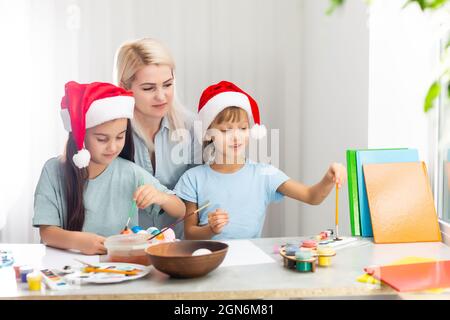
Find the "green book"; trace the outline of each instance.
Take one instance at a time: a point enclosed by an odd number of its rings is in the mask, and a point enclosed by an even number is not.
[[[358,189],[358,185],[356,159],[356,154],[357,150],[347,150],[346,153],[347,166],[348,184],[349,209],[351,229],[352,236],[360,236],[361,234],[360,217],[359,210]]]
[[[359,203],[358,185],[357,164],[357,153],[360,151],[368,151],[391,150],[403,150],[408,148],[381,148],[377,149],[366,149],[352,150],[350,149],[346,151],[347,166],[348,184],[349,208],[350,219],[352,236],[362,236]]]

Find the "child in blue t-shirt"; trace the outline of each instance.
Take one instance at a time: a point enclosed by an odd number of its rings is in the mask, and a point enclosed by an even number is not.
[[[346,178],[346,168],[341,164],[333,163],[320,182],[312,186],[307,186],[291,179],[281,171],[272,165],[252,162],[244,156],[250,133],[255,139],[265,135],[265,129],[260,123],[258,105],[252,97],[230,82],[223,81],[205,89],[200,99],[198,112],[203,128],[197,135],[203,140],[204,154],[210,154],[209,162],[189,170],[181,177],[174,190],[179,197],[185,201],[187,213],[193,212],[199,207],[209,201],[210,206],[187,218],[184,225],[186,239],[231,239],[260,237],[263,226],[267,206],[272,202],[280,201],[285,196],[310,204],[319,205],[327,196],[336,184],[340,189]],[[250,130],[250,119],[255,123]]]
[[[130,227],[138,224],[138,216],[133,201],[140,210],[138,215],[157,215],[161,208],[170,216],[178,218],[184,215],[185,207],[182,201],[150,174],[133,162],[134,152],[130,120],[133,116],[134,100],[132,93],[111,84],[96,82],[88,84],[81,84],[71,81],[65,85],[65,93],[61,105],[61,114],[65,129],[70,132],[64,155],[47,161],[43,168],[35,193],[33,226],[39,227],[42,242],[50,246],[65,249],[74,249],[86,254],[106,254],[104,243],[105,237],[120,233],[128,222]]]

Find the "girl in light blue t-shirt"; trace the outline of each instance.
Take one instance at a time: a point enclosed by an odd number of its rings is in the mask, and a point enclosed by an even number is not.
[[[185,209],[183,202],[149,173],[133,163],[134,152],[130,120],[133,116],[134,100],[132,93],[108,83],[79,84],[75,82],[68,82],[65,88],[65,94],[61,103],[61,114],[65,129],[70,132],[64,156],[47,160],[42,171],[35,193],[33,225],[39,228],[42,241],[48,245],[64,249],[76,249],[85,254],[106,254],[104,243],[105,237],[120,233],[127,223],[128,217],[132,216],[130,227],[138,224],[138,216],[135,212],[133,201],[143,214],[158,214],[161,208],[169,215],[178,218],[184,215]]]
[[[320,204],[327,196],[336,184],[340,189],[346,178],[346,169],[342,164],[332,163],[321,181],[313,186],[307,186],[291,179],[274,166],[250,161],[245,158],[245,151],[249,141],[249,135],[259,138],[265,135],[265,128],[260,125],[259,112],[256,100],[232,83],[224,81],[206,88],[200,99],[198,113],[203,129],[196,132],[203,142],[204,154],[210,154],[208,163],[188,170],[180,179],[174,190],[178,196],[185,201],[187,213],[192,212],[209,201],[210,205],[197,214],[189,216],[185,221],[185,239],[228,239],[260,237],[267,207],[272,202],[279,201],[285,196],[311,204]],[[250,130],[250,119],[255,123]]]

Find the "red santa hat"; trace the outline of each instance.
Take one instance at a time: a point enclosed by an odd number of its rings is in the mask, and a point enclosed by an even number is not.
[[[251,131],[251,136],[256,139],[260,139],[266,135],[267,131],[264,125],[261,125],[260,120],[259,108],[255,100],[248,94],[231,82],[226,81],[222,81],[210,86],[204,90],[200,98],[198,109],[198,114],[199,118],[202,122],[202,129],[201,136],[197,136],[202,142],[208,128],[218,114],[226,108],[233,106],[240,107],[246,111],[250,120],[253,124]]]
[[[126,90],[108,83],[95,82],[88,84],[81,84],[71,81],[65,84],[65,95],[62,99],[61,104],[61,115],[65,129],[73,135],[78,151],[73,157],[74,164],[79,168],[83,168],[88,166],[90,161],[90,152],[84,148],[84,142],[86,129],[93,127],[111,120],[122,118],[127,118],[132,119],[134,110],[134,100],[132,92]]]

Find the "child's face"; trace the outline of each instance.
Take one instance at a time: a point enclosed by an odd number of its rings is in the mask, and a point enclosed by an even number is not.
[[[210,129],[208,131],[208,135],[212,138],[216,154],[215,161],[222,160],[229,164],[235,163],[245,157],[245,152],[249,137],[249,124],[247,119],[236,122],[225,122],[215,125]]]
[[[173,102],[174,90],[173,82],[174,82],[171,68],[166,65],[157,65],[153,64],[144,67],[135,73],[135,79],[132,83],[131,87],[135,100],[136,111],[147,117],[156,118],[160,119],[166,115]]]
[[[91,161],[101,165],[109,165],[121,152],[124,146],[127,127],[127,118],[122,118],[107,122],[86,130],[85,141],[85,146],[91,155]]]

